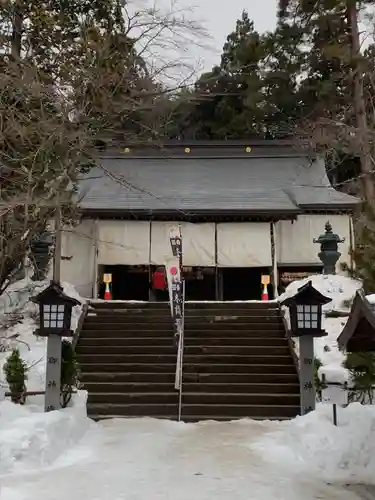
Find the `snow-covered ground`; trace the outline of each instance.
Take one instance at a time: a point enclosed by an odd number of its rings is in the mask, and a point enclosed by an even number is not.
[[[80,500],[86,498],[93,500],[165,500],[250,500],[357,500],[356,495],[343,486],[348,482],[375,482],[375,409],[354,404],[339,413],[339,426],[334,428],[327,407],[320,406],[316,412],[285,422],[257,422],[249,420],[223,423],[211,422],[189,424],[149,419],[128,419],[106,421],[96,424],[85,417],[83,393],[73,408],[46,414],[32,414],[29,409],[3,403],[0,407],[0,500]]]
[[[82,390],[75,396],[73,406],[59,412],[43,413],[40,400],[30,399],[26,406],[15,405],[7,401],[0,402],[0,500],[77,500],[88,498],[95,500],[165,500],[302,500],[357,500],[357,496],[345,487],[345,483],[375,483],[375,407],[353,404],[338,412],[338,427],[333,426],[330,406],[319,405],[314,413],[285,422],[258,422],[250,420],[223,423],[211,422],[188,424],[148,419],[123,419],[95,423],[86,417],[86,393]],[[45,370],[45,341],[32,335],[35,325],[35,305],[29,302],[29,297],[39,292],[47,283],[32,284],[28,281],[16,283],[6,302],[0,303],[0,324],[5,321],[5,313],[20,311],[22,322],[3,329],[7,337],[17,334],[26,344],[15,342],[31,369],[29,375],[28,390],[43,389]],[[316,356],[320,358],[327,373],[340,379],[346,375],[341,365],[344,357],[338,350],[336,340],[347,318],[325,318],[323,323],[329,335],[315,342]],[[345,312],[361,283],[338,276],[313,276],[314,287],[334,300],[324,308],[326,312],[333,310]],[[291,284],[282,298],[292,295],[306,280]],[[78,298],[73,288],[65,284],[64,289],[70,295]],[[0,353],[0,371],[8,353]],[[76,325],[80,311],[77,307],[72,327]]]
[[[296,281],[290,284],[285,291],[279,298],[280,302],[294,295],[298,290],[302,286],[311,280],[314,287],[324,295],[332,299],[332,301],[323,307],[324,316],[323,321],[323,328],[327,331],[327,336],[314,339],[314,345],[315,357],[319,359],[323,365],[319,371],[320,375],[325,374],[327,381],[343,383],[348,380],[348,374],[346,369],[341,365],[345,359],[345,355],[339,351],[337,344],[337,339],[347,321],[351,306],[353,300],[357,290],[361,288],[361,282],[344,276],[334,275],[314,275],[302,280]],[[330,317],[330,314],[334,311],[344,316],[334,317]],[[297,355],[298,353],[298,339],[295,340]]]

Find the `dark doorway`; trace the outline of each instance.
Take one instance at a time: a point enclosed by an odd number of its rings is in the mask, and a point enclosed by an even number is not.
[[[214,301],[216,288],[215,279],[215,268],[193,267],[185,267],[183,270],[183,274],[185,281],[185,297],[187,301]]]
[[[223,301],[250,300],[261,300],[262,292],[263,288],[261,282],[261,275],[270,275],[270,270],[267,268],[223,268],[221,270],[223,283]],[[268,285],[269,300],[273,299],[273,294],[272,285]]]
[[[104,265],[100,267],[99,281],[100,285],[99,292],[99,297],[104,298],[105,285],[103,283],[103,273],[112,273],[112,281],[111,288],[113,300],[130,300],[149,301],[149,289],[150,285],[149,276],[149,266],[136,266],[114,265]]]

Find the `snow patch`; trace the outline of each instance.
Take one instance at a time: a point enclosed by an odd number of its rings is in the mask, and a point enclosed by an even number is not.
[[[0,475],[36,469],[49,466],[59,457],[78,442],[92,425],[96,425],[86,416],[86,405],[87,393],[81,390],[73,399],[73,405],[63,410],[46,413],[41,413],[39,407],[28,407],[16,405],[8,401],[0,402]]]
[[[283,423],[277,428],[263,437],[258,442],[249,445],[254,449],[260,450],[266,460],[297,472],[314,475],[326,481],[345,481],[375,483],[375,406],[363,406],[358,403],[353,403],[344,409],[338,408],[338,427],[334,426],[332,422],[332,406],[319,404],[317,410],[305,416]]]
[[[356,291],[361,288],[362,284],[361,282],[345,276],[335,275],[323,275],[313,275],[307,278],[290,283],[283,294],[279,296],[278,301],[282,302],[288,298],[294,296],[301,287],[311,281],[314,288],[324,295],[331,298],[333,300],[322,308],[326,311],[340,309],[349,310],[349,309],[346,303],[354,298]]]

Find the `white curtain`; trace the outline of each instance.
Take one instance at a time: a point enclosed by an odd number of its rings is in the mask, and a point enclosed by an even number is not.
[[[180,224],[182,239],[183,265],[190,266],[215,266],[215,225],[212,223],[195,224],[191,223],[181,222]],[[170,228],[176,225],[176,222],[151,222],[151,264],[162,265],[171,257],[170,232]]]
[[[145,265],[149,264],[150,232],[150,223],[146,221],[101,220],[98,224],[98,264],[111,265]]]
[[[217,224],[217,238],[218,266],[225,267],[266,267],[272,265],[270,228],[270,224],[266,223],[223,223]]]
[[[350,264],[350,216],[346,214],[340,215],[318,215],[312,214],[310,215],[300,215],[293,223],[290,221],[280,221],[276,223],[276,231],[278,255],[277,258],[279,264],[312,264],[321,262],[318,256],[320,249],[320,244],[313,244],[313,239],[318,237],[325,232],[325,224],[328,220],[332,226],[333,232],[339,234],[340,238],[345,238],[345,242],[339,245],[339,250],[342,254],[340,258],[339,262]]]

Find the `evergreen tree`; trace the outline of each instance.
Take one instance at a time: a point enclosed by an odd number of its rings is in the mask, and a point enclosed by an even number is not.
[[[296,41],[300,36],[300,31],[296,26],[281,22],[276,31],[260,36],[245,10],[237,22],[235,31],[229,34],[223,48],[220,65],[214,67],[211,72],[203,74],[197,81],[188,103],[184,102],[175,108],[172,114],[172,126],[167,130],[173,137],[203,139],[219,139],[282,138],[289,137],[300,114],[297,89],[302,60],[300,47]]]
[[[372,157],[373,142],[371,138],[373,126],[373,112],[369,115],[368,110],[372,105],[372,94],[364,91],[373,78],[366,78],[371,65],[371,50],[363,54],[360,47],[359,12],[362,8],[375,5],[374,0],[320,0],[313,2],[309,0],[279,0],[280,17],[283,21],[297,25],[303,29],[303,37],[301,41],[307,48],[304,66],[306,75],[302,79],[300,89],[300,99],[303,109],[305,121],[305,131],[322,150],[331,152],[335,150],[359,158],[363,194],[367,202],[375,206],[375,186]]]
[[[293,136],[301,118],[301,104],[298,92],[299,86],[298,81],[301,75],[301,70],[303,62],[303,53],[300,46],[301,30],[297,25],[290,25],[285,22],[279,22],[274,33],[268,33],[263,39],[266,54],[263,75],[264,101],[263,107],[264,117],[264,128],[267,132],[267,137],[278,138],[285,138]]]
[[[195,84],[194,95],[195,100],[194,105],[185,107],[185,113],[181,116],[179,109],[174,116],[174,121],[181,120],[189,125],[182,133],[184,138],[189,137],[199,139],[237,139],[264,136],[262,104],[263,100],[263,88],[261,70],[265,47],[261,36],[255,31],[253,22],[249,18],[248,14],[244,11],[241,17],[237,22],[235,31],[229,34],[223,48],[220,65],[215,67],[209,72],[202,75]]]

